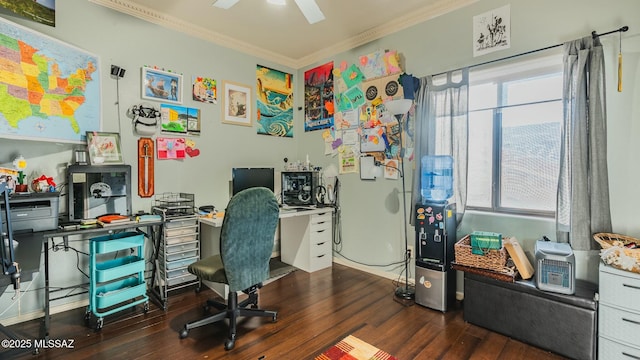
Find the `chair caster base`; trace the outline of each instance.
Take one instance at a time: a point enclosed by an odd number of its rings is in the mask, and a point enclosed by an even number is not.
[[[189,330],[186,327],[182,329],[179,334],[179,338],[182,339],[186,338],[188,335]]]
[[[226,339],[224,344],[225,350],[232,350],[235,345],[235,339]]]

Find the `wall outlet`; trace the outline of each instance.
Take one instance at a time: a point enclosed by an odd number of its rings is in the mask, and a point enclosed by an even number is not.
[[[412,259],[413,257],[414,259],[414,247],[412,246],[408,246],[407,249],[408,254],[408,258]]]

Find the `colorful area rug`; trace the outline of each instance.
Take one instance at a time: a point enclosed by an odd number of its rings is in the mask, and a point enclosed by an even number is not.
[[[316,357],[315,360],[398,360],[397,358],[355,337],[350,335],[322,353],[322,354]]]

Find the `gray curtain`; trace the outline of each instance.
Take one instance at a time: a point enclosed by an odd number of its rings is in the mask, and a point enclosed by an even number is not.
[[[588,37],[564,43],[564,83],[563,87],[564,115],[556,215],[556,226],[558,242],[570,243],[574,250],[590,250],[599,248],[591,236],[597,232],[611,232],[611,223],[607,166],[605,77],[603,48],[598,38]]]
[[[412,190],[412,204],[421,203],[422,199],[420,191],[421,169],[421,158],[426,155],[451,155],[454,160],[454,195],[450,202],[456,202],[457,218],[458,225],[461,221],[466,207],[467,197],[468,127],[468,68],[449,72],[443,75],[444,79],[437,77],[437,84],[434,84],[434,76],[427,76],[420,79],[420,85],[416,93],[415,140],[415,167]]]

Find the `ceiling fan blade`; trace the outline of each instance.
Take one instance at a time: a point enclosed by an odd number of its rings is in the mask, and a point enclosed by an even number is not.
[[[240,1],[238,0],[216,0],[212,5],[216,7],[224,9],[228,9]]]
[[[307,20],[311,24],[321,21],[325,19],[324,15],[317,4],[315,0],[294,0]]]

